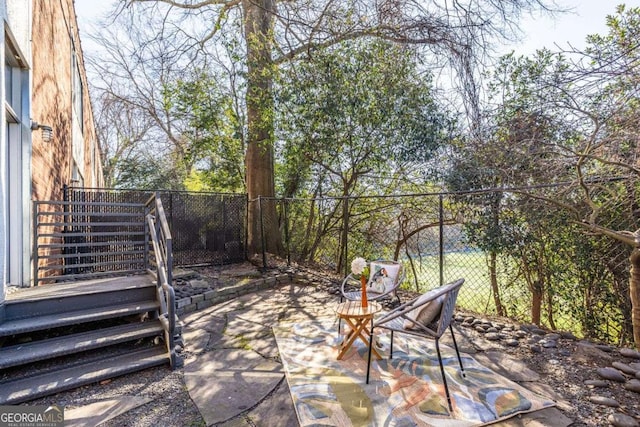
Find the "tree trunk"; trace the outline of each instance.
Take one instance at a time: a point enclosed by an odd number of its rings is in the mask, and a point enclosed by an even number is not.
[[[282,255],[284,252],[278,224],[275,201],[263,200],[261,213],[257,199],[260,196],[270,198],[275,196],[274,174],[273,129],[273,95],[272,91],[273,67],[271,52],[271,44],[274,6],[273,0],[243,0],[247,52],[247,89],[246,96],[248,133],[247,150],[245,157],[246,183],[249,202],[248,211],[248,249],[250,254],[257,253],[262,249],[261,234],[261,220],[264,227],[265,247],[266,252]]]
[[[497,280],[497,254],[495,250],[490,250],[489,268],[492,291],[497,312],[497,315],[504,316],[504,309],[501,302]],[[500,217],[502,193],[496,192],[491,199],[491,216],[493,232],[497,233],[500,229]]]
[[[631,267],[630,272],[630,280],[629,285],[632,310],[632,315],[633,337],[636,348],[640,349],[640,248],[634,248],[630,256],[630,263]]]
[[[304,261],[310,261],[312,260],[307,258],[310,253],[311,238],[312,236],[311,230],[314,230],[316,195],[317,197],[317,191],[316,189],[311,200],[310,205],[309,215],[307,219],[307,224],[306,231],[304,238],[302,248],[300,253],[299,260]]]
[[[504,309],[501,303],[501,300],[499,292],[499,288],[497,278],[497,255],[493,250],[490,253],[489,267],[490,273],[490,279],[493,296],[496,309],[498,316],[504,316],[505,314]]]
[[[552,293],[548,290],[546,294],[547,298],[547,318],[549,325],[549,326],[552,330],[556,330],[557,328],[555,322],[554,316],[553,297]]]
[[[541,312],[543,297],[543,293],[539,286],[534,286],[532,290],[531,315],[531,320],[533,324],[540,326],[541,322]]]
[[[531,323],[540,326],[540,315],[542,307],[542,292],[538,291],[534,291],[531,295]]]

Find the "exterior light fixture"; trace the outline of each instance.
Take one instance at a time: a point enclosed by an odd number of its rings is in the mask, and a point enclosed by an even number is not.
[[[47,125],[39,124],[38,122],[32,121],[31,124],[31,130],[34,131],[39,129],[42,130],[42,137],[44,142],[48,142],[52,140],[53,136],[53,131],[51,126]]]

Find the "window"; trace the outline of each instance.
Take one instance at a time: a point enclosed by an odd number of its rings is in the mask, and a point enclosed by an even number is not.
[[[78,57],[74,49],[72,53],[71,62],[71,72],[72,106],[72,156],[75,164],[79,166],[77,173],[73,172],[71,177],[72,181],[80,179],[84,173],[84,169],[79,169],[84,167],[85,163],[85,146],[83,122],[83,86],[80,71]],[[75,182],[73,185],[77,185]]]
[[[74,161],[72,169],[71,186],[76,187],[83,187],[84,185],[84,179],[77,164]]]
[[[5,107],[7,114],[7,121],[11,123],[19,123],[19,115],[15,112],[20,111],[21,91],[20,80],[21,69],[20,56],[15,49],[11,42],[12,38],[9,33],[5,32],[6,48],[4,69]]]
[[[81,79],[81,75],[78,61],[77,56],[74,49],[72,57],[72,100],[75,118],[79,126],[81,131],[83,130],[83,84]]]

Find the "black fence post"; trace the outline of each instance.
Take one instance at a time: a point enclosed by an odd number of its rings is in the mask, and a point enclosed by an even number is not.
[[[443,197],[442,193],[439,196],[439,270],[440,286],[444,285],[444,218]]]
[[[71,222],[71,216],[69,187],[67,184],[63,184],[63,201],[65,202],[63,205],[63,224],[64,222],[63,231],[64,237],[62,238],[63,246],[62,251],[63,255],[68,255],[72,253],[72,250],[68,244],[71,243],[70,238],[65,235],[71,231],[69,225]],[[63,266],[63,274],[73,273],[69,270],[70,258],[65,257],[62,262]]]
[[[158,191],[154,192],[154,203],[155,219],[154,223],[155,227],[155,232],[156,236],[160,236],[161,230],[161,224],[159,220],[158,209],[158,204],[157,200],[159,199],[160,195],[161,194]]]
[[[260,219],[260,224],[261,244],[263,263],[263,267],[266,271],[267,268],[266,251],[265,237],[264,226],[264,222],[262,206],[262,196],[258,196],[258,208]]]
[[[229,247],[228,242],[229,235],[227,232],[227,226],[228,222],[227,215],[228,215],[227,208],[227,204],[225,201],[225,195],[220,196],[221,201],[222,217],[222,234],[223,232],[222,246],[224,253],[220,260],[221,265],[225,260],[229,260],[231,258],[228,253],[227,248]]]
[[[343,271],[345,278],[348,274],[348,240],[349,218],[349,207],[348,198],[346,195],[343,199],[343,222],[342,245],[343,253]]]
[[[67,184],[63,184],[63,202],[65,202],[63,205],[63,216],[62,221],[65,225],[63,227],[63,233],[67,233],[69,231],[67,226],[68,218],[68,213],[69,207],[67,203],[65,203],[69,201],[68,186]],[[61,252],[65,255],[69,253],[66,244],[65,244]],[[66,243],[66,235],[63,239],[63,243]],[[63,260],[63,264],[67,263]]]
[[[249,199],[247,193],[244,196],[245,203],[244,220],[244,234],[243,238],[244,248],[244,256],[245,260],[248,260],[249,256],[248,242],[249,224],[249,209],[251,209],[250,203],[253,203]]]
[[[38,202],[33,200],[32,204],[33,208],[33,219],[32,217],[33,225],[33,275],[33,287],[38,286],[38,269],[39,257],[38,250],[39,232],[38,228],[39,216]]]
[[[173,207],[174,199],[173,201],[174,194],[173,192],[169,192],[169,221],[170,230],[173,234],[174,226],[174,211]],[[157,197],[160,195],[159,193]],[[166,213],[166,209],[165,207],[165,211]]]
[[[291,264],[290,243],[289,242],[289,232],[288,215],[287,204],[288,204],[286,199],[282,199],[283,207],[284,226],[285,240],[287,256],[287,265],[290,266]]]

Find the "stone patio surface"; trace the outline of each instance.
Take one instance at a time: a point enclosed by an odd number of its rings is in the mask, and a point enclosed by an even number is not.
[[[299,426],[271,327],[283,322],[303,322],[320,317],[335,316],[334,309],[338,302],[336,296],[328,294],[325,290],[312,285],[289,284],[241,297],[185,316],[183,333],[186,349],[197,354],[195,361],[192,357],[184,367],[185,382],[192,398],[198,407],[207,425],[228,426]],[[536,373],[525,368],[522,363],[494,352],[473,355],[484,364],[526,387],[528,382],[535,390],[541,387]],[[554,407],[546,410],[515,418],[495,425],[500,426],[567,426],[572,422]],[[457,328],[458,344],[463,352],[476,353],[477,346],[468,339],[461,328]],[[442,342],[447,345],[447,341],[443,336]]]
[[[189,355],[182,370],[185,384],[191,397],[201,414],[207,426],[239,427],[243,426],[294,427],[299,425],[274,336],[271,327],[281,323],[304,322],[321,317],[335,316],[334,309],[339,302],[337,297],[327,292],[326,287],[315,284],[287,283],[249,294],[182,316],[184,345]],[[498,352],[482,351],[481,343],[474,342],[465,332],[464,328],[456,327],[456,336],[461,351],[469,353],[486,366],[528,388],[558,398],[543,384],[538,382],[539,376],[524,364]],[[91,426],[96,417],[112,412],[114,416],[145,402],[128,395],[96,407],[88,406],[75,409],[69,418],[74,426]],[[500,426],[540,426],[565,427],[572,422],[556,408],[549,409],[517,417],[493,425]],[[442,340],[443,344],[449,344],[450,335],[446,333]]]

